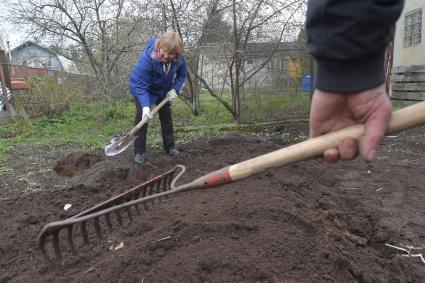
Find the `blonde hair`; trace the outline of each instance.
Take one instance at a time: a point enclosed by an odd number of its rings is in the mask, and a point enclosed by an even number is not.
[[[182,56],[183,52],[183,43],[181,38],[177,33],[173,32],[165,32],[158,38],[155,44],[155,49],[161,48],[165,48],[169,51],[167,52],[175,53],[178,57]]]

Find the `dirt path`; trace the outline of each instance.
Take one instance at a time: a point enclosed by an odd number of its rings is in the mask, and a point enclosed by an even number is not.
[[[410,255],[425,253],[425,211],[423,207],[425,196],[425,128],[420,128],[386,138],[378,159],[370,165],[360,160],[327,164],[319,158],[272,170],[226,186],[202,191],[192,191],[168,198],[135,218],[133,223],[111,233],[106,238],[80,250],[77,256],[65,251],[65,258],[61,265],[53,267],[46,264],[37,247],[37,235],[46,223],[69,217],[180,164],[188,167],[183,181],[189,181],[210,171],[278,149],[295,142],[297,137],[306,136],[306,125],[285,128],[266,136],[232,134],[218,138],[199,140],[181,147],[181,153],[174,159],[161,152],[148,154],[148,165],[136,166],[130,161],[130,151],[112,158],[105,158],[102,153],[74,153],[66,158],[65,149],[61,152],[39,147],[23,149],[8,161],[9,170],[0,173],[0,282],[344,282],[425,282],[425,265],[419,257],[401,256],[407,254],[386,244],[401,247],[412,246]],[[64,204],[72,204],[71,209],[64,211]],[[67,177],[56,174],[53,168],[58,172],[66,172]]]

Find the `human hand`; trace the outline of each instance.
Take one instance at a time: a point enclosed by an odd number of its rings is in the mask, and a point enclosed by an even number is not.
[[[142,118],[142,119],[144,118],[151,119],[153,118],[153,114],[152,116],[150,112],[150,107],[143,107]]]
[[[171,89],[171,90],[167,92],[167,96],[171,99],[169,100],[172,101],[177,97],[177,92],[173,89]]]
[[[378,146],[384,137],[387,126],[391,117],[391,103],[383,85],[378,87],[357,93],[349,94],[333,93],[319,90],[315,90],[312,101],[310,115],[310,136],[311,138],[349,126],[359,123],[365,124],[365,133],[358,141],[352,138],[346,138],[341,141],[337,148],[329,149],[324,151],[324,157],[326,161],[335,162],[340,157],[343,159],[353,159],[359,150],[363,160],[370,161],[375,158]]]

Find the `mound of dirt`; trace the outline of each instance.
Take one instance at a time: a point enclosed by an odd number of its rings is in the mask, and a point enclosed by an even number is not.
[[[56,165],[52,168],[56,173],[61,176],[74,176],[80,173],[80,172],[89,168],[94,164],[105,158],[97,154],[77,153],[71,153],[63,159],[58,161]]]
[[[103,239],[96,239],[93,222],[88,225],[90,245],[86,247],[77,232],[75,238],[78,254],[71,253],[66,242],[66,232],[59,234],[64,259],[52,266],[46,263],[37,246],[37,236],[45,224],[70,217],[159,175],[179,164],[185,165],[187,170],[179,184],[191,181],[204,174],[283,147],[295,142],[300,133],[307,136],[306,125],[285,127],[285,141],[280,133],[270,137],[237,134],[200,140],[180,147],[179,156],[171,157],[162,152],[149,153],[146,157],[147,164],[140,166],[133,164],[130,150],[114,157],[102,158],[101,152],[88,154],[87,163],[80,153],[64,161],[77,169],[73,177],[66,177],[66,185],[58,190],[48,190],[64,178],[53,174],[35,192],[23,193],[19,190],[18,183],[9,178],[7,190],[0,190],[0,215],[1,219],[0,240],[0,282],[425,282],[425,267],[419,255],[424,253],[425,217],[424,208],[425,128],[420,128],[386,138],[378,159],[370,164],[357,160],[328,164],[318,158],[271,170],[228,185],[204,190],[196,190],[173,195],[140,210],[141,216],[132,211],[132,223],[128,214],[121,214],[123,226],[117,225],[117,216],[112,217],[113,232],[101,221]],[[64,204],[72,204],[70,209],[64,211]]]

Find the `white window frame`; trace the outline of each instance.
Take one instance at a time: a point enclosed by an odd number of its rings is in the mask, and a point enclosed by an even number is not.
[[[413,11],[405,16],[404,42],[404,47],[408,47],[420,44],[422,41],[422,9],[421,9]]]

